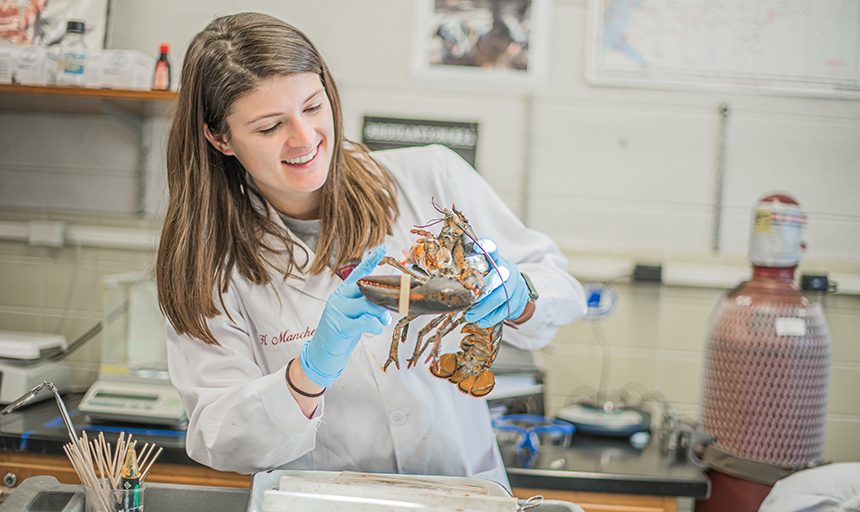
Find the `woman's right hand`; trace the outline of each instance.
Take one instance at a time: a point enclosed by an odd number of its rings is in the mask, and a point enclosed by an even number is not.
[[[391,324],[392,316],[388,310],[371,302],[362,295],[356,283],[360,278],[369,276],[385,255],[385,246],[379,246],[354,268],[338,289],[330,295],[317,328],[312,337],[303,347],[300,358],[301,366],[308,378],[323,387],[330,387],[344,369],[353,350],[364,333],[381,334],[386,326]]]

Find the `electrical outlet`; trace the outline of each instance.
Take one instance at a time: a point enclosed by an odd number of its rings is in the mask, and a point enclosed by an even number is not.
[[[836,283],[829,280],[826,275],[815,275],[803,274],[801,277],[801,287],[803,290],[822,291],[836,291]]]
[[[662,266],[658,265],[654,266],[642,265],[637,264],[634,269],[633,278],[636,281],[641,281],[662,282]]]
[[[52,221],[30,221],[29,228],[29,244],[32,246],[40,246],[60,248],[64,246],[65,226],[63,222]]]

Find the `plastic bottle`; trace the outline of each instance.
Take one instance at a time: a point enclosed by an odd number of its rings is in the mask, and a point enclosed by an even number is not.
[[[88,60],[86,46],[83,39],[83,35],[85,31],[85,23],[82,21],[68,21],[67,26],[66,33],[61,43],[59,55],[57,77],[57,83],[81,86],[86,86],[87,64]]]
[[[171,81],[170,64],[168,58],[168,54],[171,46],[165,42],[160,45],[160,56],[156,63],[152,89],[155,90],[169,90],[171,85]]]

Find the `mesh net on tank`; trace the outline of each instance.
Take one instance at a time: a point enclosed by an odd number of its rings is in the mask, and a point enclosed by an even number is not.
[[[746,458],[783,466],[790,466],[822,460],[830,355],[830,338],[821,307],[814,304],[785,304],[748,301],[749,297],[727,297],[713,315],[706,335],[705,362],[702,396],[701,428],[716,438],[716,446],[729,453]],[[779,335],[777,325],[785,319],[804,329],[795,329],[795,335]]]

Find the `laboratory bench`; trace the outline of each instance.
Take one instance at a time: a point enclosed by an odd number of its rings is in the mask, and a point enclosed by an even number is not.
[[[661,452],[660,443],[653,439],[642,449],[635,448],[625,439],[598,438],[575,434],[569,448],[545,446],[533,457],[523,457],[507,446],[500,446],[514,494],[520,498],[542,493],[547,499],[560,499],[580,504],[588,512],[612,511],[643,512],[674,511],[678,497],[705,498],[709,491],[709,480],[680,455],[677,459]],[[0,418],[0,472],[4,484],[0,487],[7,496],[17,484],[32,476],[52,475],[61,483],[76,484],[80,482],[62,449],[69,439],[55,401],[51,398],[28,406]],[[156,483],[249,488],[252,475],[218,471],[200,465],[189,458],[185,451],[185,431],[152,426],[123,424],[90,424],[77,408],[83,394],[71,393],[63,397],[75,428],[86,431],[89,439],[103,432],[107,441],[115,444],[120,431],[130,432],[139,443],[153,442],[163,450],[146,481]]]
[[[31,476],[52,475],[61,483],[74,484],[81,482],[63,451],[63,446],[70,441],[67,430],[61,418],[57,404],[53,397],[45,393],[50,398],[26,406],[14,412],[0,417],[0,475],[4,478],[1,488],[7,495],[16,484]],[[84,395],[80,393],[63,394],[63,399],[79,437],[83,428],[91,440],[103,431],[106,441],[115,446],[120,432],[131,434],[140,445],[149,442],[163,449],[147,478],[148,482],[249,488],[252,475],[218,471],[201,465],[189,458],[185,450],[185,431],[140,424],[100,423],[89,423],[86,416],[78,410],[78,405]]]
[[[540,494],[549,499],[559,499],[577,503],[588,512],[618,511],[633,512],[675,512],[678,497],[702,499],[709,497],[710,483],[708,477],[692,464],[681,451],[664,452],[655,436],[642,448],[634,447],[627,437],[607,437],[575,433],[567,447],[543,446],[534,454],[516,452],[513,445],[500,445],[509,480],[515,495],[519,497]]]

